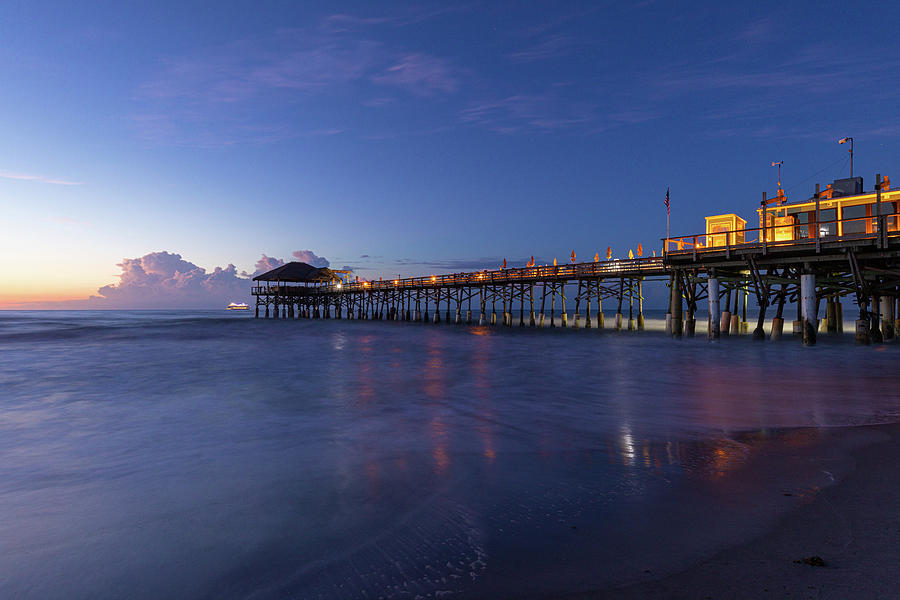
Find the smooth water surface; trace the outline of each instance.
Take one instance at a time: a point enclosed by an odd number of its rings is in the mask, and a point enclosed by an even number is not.
[[[900,410],[894,367],[900,351],[896,346],[855,347],[847,336],[805,349],[788,337],[781,343],[754,343],[744,336],[711,344],[700,338],[675,341],[659,333],[521,329],[356,321],[256,320],[245,314],[146,312],[0,312],[0,596],[46,598],[291,598],[525,597],[614,586],[678,568],[755,531],[778,513],[772,499],[784,485],[814,488],[831,476],[802,453],[820,442],[826,427],[893,420]],[[750,466],[768,460],[767,471]]]

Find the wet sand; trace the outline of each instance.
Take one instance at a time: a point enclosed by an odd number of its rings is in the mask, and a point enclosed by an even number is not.
[[[706,560],[679,573],[657,579],[649,572],[647,580],[626,587],[583,594],[556,596],[567,600],[672,598],[701,599],[814,598],[818,599],[879,598],[900,598],[900,459],[900,424],[849,428],[845,431],[861,444],[850,449],[851,467],[837,483],[821,490],[781,518],[769,532],[749,542],[723,550]],[[823,559],[826,566],[812,566],[798,561],[814,555]]]

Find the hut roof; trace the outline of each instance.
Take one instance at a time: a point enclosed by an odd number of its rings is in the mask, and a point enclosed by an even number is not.
[[[328,268],[318,268],[302,262],[292,261],[253,278],[254,281],[309,282],[331,282],[337,278],[335,274]]]

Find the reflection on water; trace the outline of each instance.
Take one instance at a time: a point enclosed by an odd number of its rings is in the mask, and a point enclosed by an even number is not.
[[[778,513],[770,498],[807,497],[823,484],[821,470],[802,453],[818,449],[825,426],[885,420],[899,412],[892,372],[896,352],[834,344],[804,350],[794,343],[756,345],[745,339],[709,344],[699,339],[676,343],[660,335],[583,331],[542,331],[352,322],[268,321],[159,313],[0,314],[0,365],[0,514],[0,597],[235,597],[284,598],[434,597],[441,592],[466,597],[512,596],[525,591],[559,592],[622,584],[648,568],[660,572],[709,553],[735,536],[750,535]]]

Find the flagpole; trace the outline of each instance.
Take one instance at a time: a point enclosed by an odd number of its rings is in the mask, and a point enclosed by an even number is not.
[[[668,186],[665,199],[665,204],[667,212],[667,232],[665,245],[663,255],[667,255],[668,251],[668,245],[670,237],[670,229],[669,225],[670,219],[670,211],[669,190]]]

